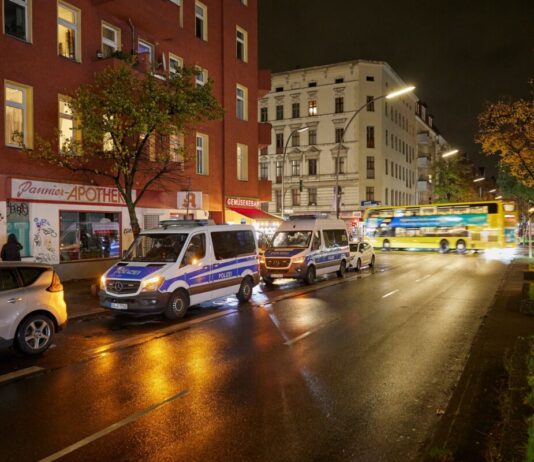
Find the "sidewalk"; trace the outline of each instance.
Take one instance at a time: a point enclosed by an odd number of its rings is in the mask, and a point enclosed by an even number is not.
[[[63,282],[65,300],[67,304],[67,310],[69,319],[85,316],[106,311],[99,306],[98,296],[91,294],[91,287],[93,284],[97,284],[98,280],[88,279],[84,279],[80,280],[74,280]]]
[[[501,443],[496,436],[504,431],[501,425],[501,409],[508,384],[508,374],[506,366],[515,347],[517,338],[534,335],[534,316],[519,313],[520,301],[523,297],[524,273],[534,261],[527,257],[526,249],[521,249],[520,253],[508,267],[504,278],[497,292],[493,303],[473,343],[468,361],[446,411],[437,429],[426,448],[424,461],[467,461],[472,462],[504,459],[496,457],[494,443]],[[505,459],[521,461],[525,460],[525,448],[518,444],[513,447],[517,454],[517,459]],[[528,435],[516,434],[515,439],[526,445]]]

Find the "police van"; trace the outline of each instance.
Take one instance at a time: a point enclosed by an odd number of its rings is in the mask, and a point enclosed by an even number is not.
[[[350,259],[349,241],[345,221],[331,218],[327,215],[294,215],[280,225],[272,240],[272,245],[260,259],[261,276],[267,284],[272,284],[275,279],[282,278],[294,278],[303,280],[307,284],[312,284],[318,275],[336,272],[339,277],[343,277]]]
[[[204,221],[165,220],[160,224],[160,228],[141,232],[119,263],[110,268],[100,279],[100,305],[116,312],[136,314],[162,313],[169,319],[173,320],[183,317],[190,306],[225,296],[235,294],[240,302],[247,302],[252,295],[253,287],[259,283],[259,257],[254,228],[248,225],[217,225]]]

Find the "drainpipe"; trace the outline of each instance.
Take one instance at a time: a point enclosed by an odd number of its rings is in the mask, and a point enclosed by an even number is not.
[[[132,55],[135,54],[136,50],[135,41],[135,28],[131,19],[132,18],[128,18],[128,22],[130,26],[132,34],[132,44],[131,53]]]

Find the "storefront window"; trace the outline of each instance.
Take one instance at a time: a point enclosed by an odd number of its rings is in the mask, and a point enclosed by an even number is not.
[[[22,257],[26,257],[30,256],[31,247],[30,244],[30,236],[29,207],[26,202],[15,202],[7,201],[7,235],[14,233],[18,241],[23,247],[20,253]]]
[[[82,212],[60,211],[60,259],[62,262],[89,259],[114,258],[119,258],[121,248],[120,241],[120,213],[90,212]]]

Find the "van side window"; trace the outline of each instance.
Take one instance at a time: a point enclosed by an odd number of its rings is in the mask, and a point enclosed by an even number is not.
[[[323,237],[326,249],[327,248],[332,248],[336,246],[336,239],[335,230],[323,230]]]
[[[334,231],[335,235],[336,244],[340,246],[347,246],[348,244],[348,238],[347,234],[345,230],[336,230]]]
[[[256,254],[256,247],[253,232],[248,230],[240,230],[238,231],[222,231],[212,232],[211,235],[214,249],[214,253],[216,260],[221,260],[243,256]]]
[[[316,231],[313,236],[313,238],[311,250],[319,250],[320,248],[321,241],[319,232],[317,231]]]
[[[194,260],[198,260],[204,257],[206,252],[206,239],[205,234],[198,234],[192,237],[186,250],[184,262],[186,264],[190,264]]]

